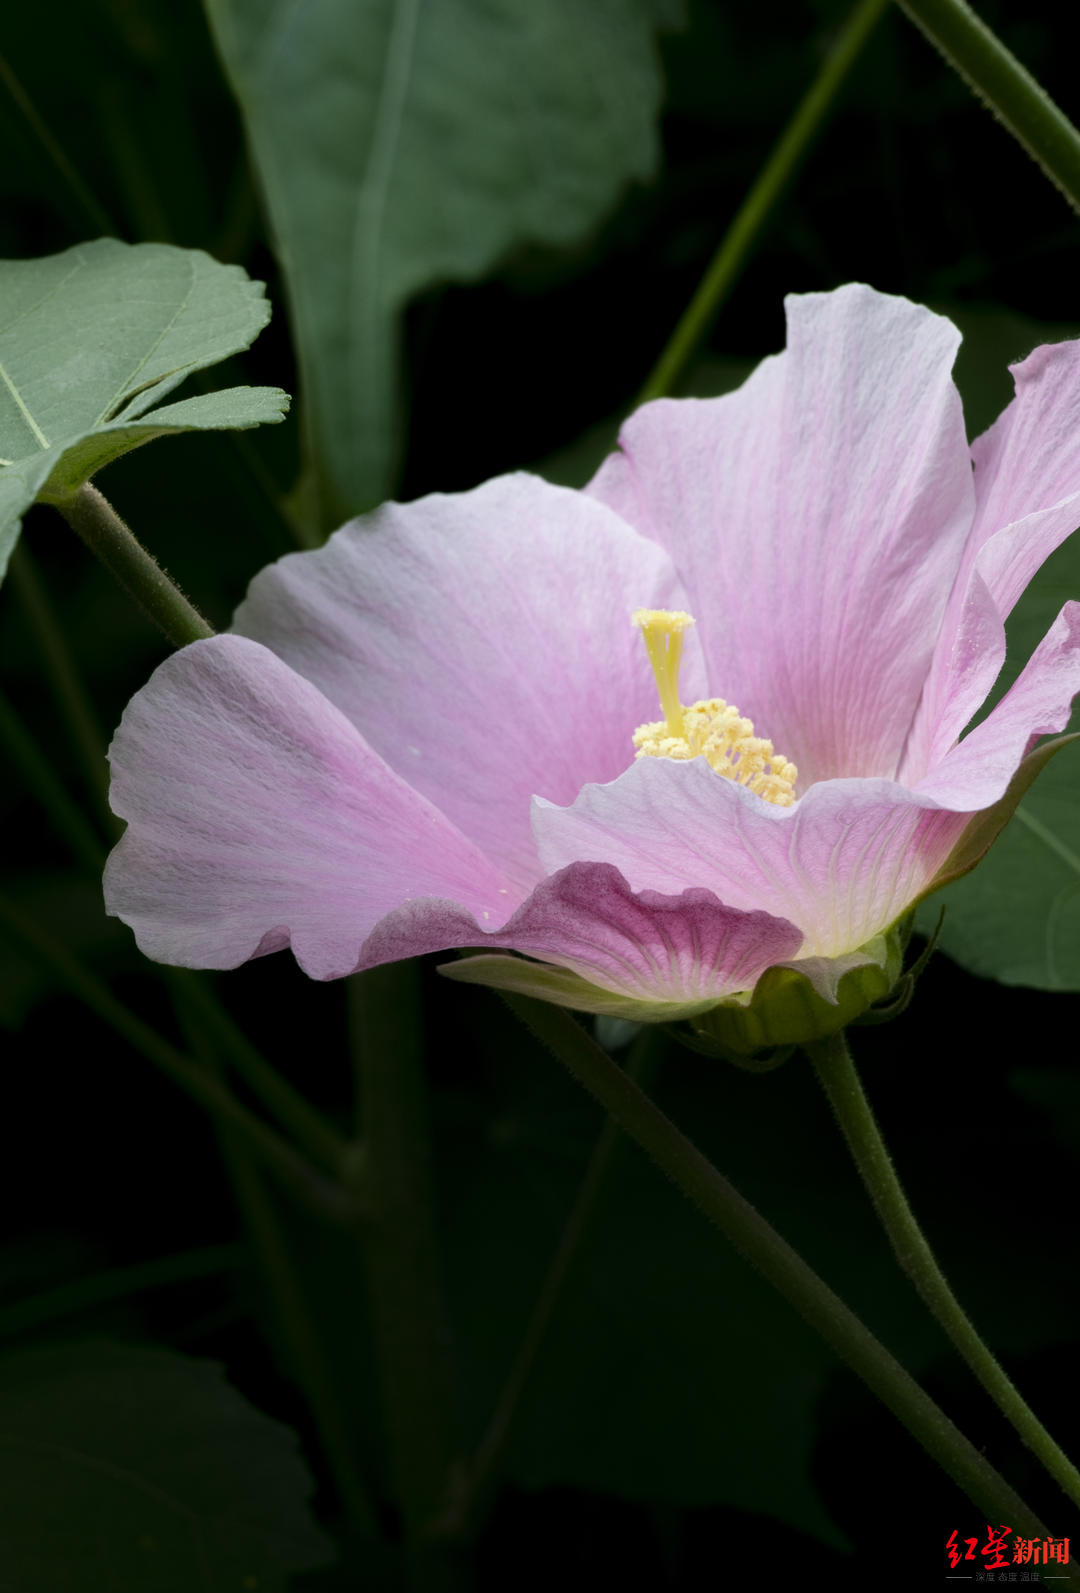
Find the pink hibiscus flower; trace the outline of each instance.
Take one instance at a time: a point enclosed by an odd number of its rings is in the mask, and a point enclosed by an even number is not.
[[[767,969],[803,974],[818,1003],[836,1003],[842,977],[858,968],[895,976],[895,925],[924,894],[980,857],[1041,761],[1036,739],[1065,727],[1080,680],[1080,604],[1068,603],[1006,697],[961,741],[1005,660],[1003,620],[1044,558],[1080,523],[1080,343],[1040,348],[1015,369],[1016,398],[970,451],[951,370],[960,335],[945,318],[854,284],[789,300],[787,352],[765,360],[740,390],[712,401],[656,401],[630,417],[615,452],[583,493],[516,473],[467,492],[390,505],[345,526],[320,551],[290,555],[257,576],[229,634],[187,647],[166,661],[128,707],[111,750],[113,808],[129,825],[107,866],[106,899],[152,959],[220,969],[290,945],[303,970],[322,980],[433,949],[484,948],[448,971],[587,1010],[659,1021],[745,1007]]]

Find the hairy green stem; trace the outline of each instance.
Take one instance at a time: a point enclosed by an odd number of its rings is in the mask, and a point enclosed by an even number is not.
[[[212,636],[213,630],[137,539],[101,493],[90,483],[86,483],[71,497],[55,502],[55,506],[88,547],[176,648]]]
[[[254,1155],[309,1207],[325,1218],[339,1223],[353,1220],[351,1205],[341,1189],[326,1181],[271,1128],[252,1113],[202,1067],[185,1056],[113,998],[110,992],[66,950],[0,895],[0,927],[44,966],[49,967],[73,993],[133,1048],[174,1081],[218,1121],[234,1128]]]
[[[457,1570],[451,1552],[434,1543],[431,1524],[444,1495],[457,1453],[454,1387],[448,1315],[442,1289],[440,1254],[434,1215],[424,1051],[417,967],[409,962],[375,968],[350,980],[349,998],[363,1143],[352,1182],[367,1211],[364,1236],[382,1394],[396,1497],[401,1510],[412,1586],[424,1590],[454,1586]]]
[[[1076,1505],[1080,1504],[1080,1473],[1033,1413],[976,1330],[955,1297],[922,1232],[907,1199],[858,1076],[843,1032],[805,1048],[826,1092],[857,1167],[899,1263],[968,1366],[1029,1447]]]
[[[533,1032],[544,1043],[737,1248],[800,1313],[863,1380],[990,1521],[1008,1523],[1020,1536],[1045,1538],[1051,1535],[1031,1510],[869,1330],[687,1138],[563,1009],[517,996],[503,996]],[[1069,1565],[1062,1578],[1080,1587],[1080,1567]]]
[[[707,332],[712,321],[734,285],[760,235],[821,126],[847,76],[887,6],[889,0],[859,0],[827,51],[819,72],[734,217],[708,269],[637,400],[638,404],[667,395]]]
[[[1007,128],[1076,211],[1080,211],[1080,133],[1024,67],[963,0],[898,0],[898,4],[1002,124]]]
[[[9,578],[18,603],[27,621],[81,766],[86,789],[94,805],[104,833],[114,838],[119,826],[107,803],[107,767],[103,737],[94,711],[72,659],[72,655],[34,564],[24,535],[10,562]]]

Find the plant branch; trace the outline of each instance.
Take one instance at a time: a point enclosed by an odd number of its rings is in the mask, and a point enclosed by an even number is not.
[[[898,0],[898,4],[995,116],[1007,128],[1076,211],[1080,211],[1080,133],[1027,70],[963,0]]]
[[[1008,1522],[1020,1535],[1043,1538],[1051,1536],[1033,1512],[846,1305],[638,1087],[565,1010],[518,996],[503,996],[530,1029],[550,1049],[733,1244],[800,1313],[863,1380],[955,1482],[994,1521]],[[1080,1587],[1080,1567],[1069,1565],[1063,1578]]]
[[[971,1370],[1022,1438],[1071,1499],[1080,1507],[1080,1473],[1032,1412],[957,1301],[920,1228],[901,1185],[851,1057],[843,1032],[806,1047],[898,1262]]]
[[[637,400],[639,404],[668,394],[709,329],[714,318],[748,260],[752,250],[832,106],[841,87],[888,4],[888,0],[859,0],[830,46],[818,74],[735,215],[709,267]]]

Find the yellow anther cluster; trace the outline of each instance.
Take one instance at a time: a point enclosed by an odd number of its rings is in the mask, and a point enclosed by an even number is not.
[[[719,698],[703,699],[685,707],[679,701],[677,688],[683,633],[694,621],[686,612],[638,609],[632,618],[642,630],[666,719],[641,725],[632,735],[637,757],[656,756],[685,761],[702,755],[717,774],[741,784],[775,805],[789,806],[795,803],[796,766],[774,750],[771,741],[755,736],[753,723],[740,715],[738,709]]]
[[[796,765],[774,751],[771,741],[755,736],[752,722],[721,698],[699,700],[682,709],[684,736],[672,737],[666,720],[643,724],[632,734],[637,757],[658,756],[682,760],[704,756],[714,771],[745,786],[766,800],[781,806],[791,806],[795,800]]]

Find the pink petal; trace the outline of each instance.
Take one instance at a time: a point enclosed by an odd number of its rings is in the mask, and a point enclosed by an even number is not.
[[[760,909],[797,926],[806,937],[798,960],[840,957],[863,946],[897,920],[933,877],[965,826],[965,815],[941,810],[931,800],[884,779],[840,780],[815,784],[793,808],[780,808],[715,775],[703,759],[680,763],[659,758],[640,760],[611,785],[587,785],[568,809],[537,801],[532,819],[542,859],[552,871],[581,856],[609,862],[619,869],[633,889],[674,893],[693,885],[744,911]]]
[[[658,401],[639,410],[621,430],[620,452],[607,461],[588,490],[671,552],[697,619],[706,656],[710,692],[732,700],[800,771],[800,787],[838,775],[894,775],[921,691],[973,511],[974,497],[960,402],[949,373],[960,336],[948,321],[908,302],[853,284],[835,292],[788,298],[788,350],[766,360],[740,391],[712,401]]]
[[[111,748],[113,809],[130,826],[109,860],[105,885],[108,910],[129,924],[148,957],[185,966],[226,968],[289,943],[305,972],[322,980],[354,971],[362,944],[381,917],[411,897],[446,897],[479,919],[501,924],[519,899],[493,865],[437,809],[390,770],[337,709],[268,650],[241,637],[223,636],[184,649],[167,660],[128,706]]]
[[[943,630],[901,760],[898,777],[904,785],[917,785],[948,752],[961,732],[984,703],[1006,657],[1006,641],[1003,620],[977,568],[968,577],[966,600],[961,601],[953,594]]]
[[[988,695],[1007,657],[1004,618],[1030,579],[1053,550],[1070,534],[1080,510],[1079,495],[1004,528],[984,544],[966,576],[966,586],[954,588],[942,633],[901,766],[900,777],[905,783],[921,784],[947,754]]]
[[[545,866],[557,870],[573,856],[604,860],[619,869],[633,889],[669,892],[698,885],[736,909],[758,908],[798,926],[806,938],[797,963],[826,995],[825,968],[812,966],[814,958],[842,958],[888,928],[929,886],[974,814],[997,802],[1037,738],[1063,730],[1080,685],[1080,602],[1065,608],[1002,703],[914,790],[883,779],[839,780],[816,784],[790,809],[775,807],[712,772],[702,758],[684,764],[662,759],[641,760],[609,786],[586,786],[569,808],[534,803],[533,824]]]
[[[592,987],[630,1003],[656,1004],[699,1011],[733,993],[752,989],[761,973],[775,961],[794,955],[803,938],[794,926],[760,911],[743,912],[726,907],[707,891],[693,888],[671,896],[648,891],[635,895],[617,870],[604,863],[576,862],[542,881],[502,928],[487,932],[437,903],[413,903],[382,921],[364,946],[361,966],[448,945],[512,949],[572,971]],[[448,966],[450,976],[479,983],[488,958]],[[583,1010],[613,1011],[610,1001],[586,999]]]
[[[1028,358],[1012,367],[1016,395],[991,428],[974,443],[976,513],[966,557],[969,566],[980,549],[1003,529],[1080,494],[1080,341],[1038,347]],[[999,559],[982,566],[991,594],[1004,618],[1045,558],[1069,531],[1040,531],[1020,541],[1032,544],[1027,562],[1019,552],[1007,561]],[[1059,520],[1065,524],[1072,513],[1071,531],[1080,523],[1080,511],[1072,507]]]
[[[506,945],[531,956],[555,962],[612,991],[640,1000],[687,1003],[714,1002],[734,992],[750,990],[767,966],[797,953],[803,937],[793,925],[762,911],[745,912],[723,905],[710,891],[693,887],[673,896],[646,890],[636,895],[616,869],[605,863],[577,862],[546,879],[500,931],[488,937],[490,943]]]
[[[642,642],[629,617],[635,607],[685,607],[669,557],[599,503],[522,473],[497,479],[470,492],[390,505],[342,529],[320,551],[288,556],[256,577],[234,627],[274,650],[340,709],[388,764],[433,802],[524,890],[541,878],[528,818],[533,793],[569,803],[585,779],[611,780],[632,761],[632,730],[657,715],[656,691]],[[696,641],[690,636],[686,668],[687,689],[698,695],[704,690]]]
[[[991,428],[974,445],[976,512],[901,771],[904,780],[914,783],[946,753],[990,690],[1006,655],[1002,622],[1050,553],[1080,525],[1080,341],[1041,347],[1013,369],[1016,396]],[[971,645],[976,632],[982,638],[977,648]]]
[[[1013,685],[989,715],[944,758],[917,787],[919,794],[952,809],[980,811],[999,799],[1026,753],[1039,737],[1063,730],[1069,722],[1073,699],[1080,690],[1080,602],[1067,603]]]

